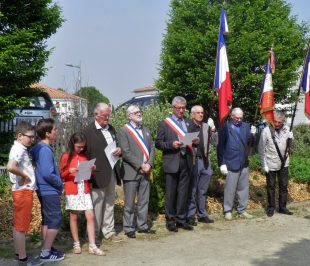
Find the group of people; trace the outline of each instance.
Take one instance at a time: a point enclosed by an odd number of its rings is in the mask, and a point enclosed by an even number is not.
[[[40,265],[44,262],[62,260],[66,255],[53,247],[53,242],[59,231],[62,219],[60,196],[64,189],[66,208],[69,212],[71,233],[73,240],[73,253],[78,254],[82,252],[78,234],[77,220],[79,212],[85,212],[89,242],[88,253],[101,256],[106,254],[97,246],[96,241],[102,233],[103,238],[115,242],[123,241],[115,232],[114,221],[115,186],[123,184],[124,196],[123,229],[127,238],[135,238],[137,234],[156,234],[148,225],[148,210],[150,194],[150,174],[154,164],[155,147],[163,152],[163,168],[165,180],[165,214],[167,231],[176,232],[180,229],[191,230],[199,223],[213,223],[206,209],[206,197],[212,171],[209,155],[210,144],[217,147],[218,162],[222,174],[226,176],[224,192],[224,214],[226,220],[231,220],[235,194],[238,196],[237,214],[249,219],[253,216],[246,211],[249,194],[249,177],[248,160],[249,146],[256,133],[256,128],[243,121],[243,111],[239,108],[232,109],[230,118],[218,132],[211,117],[205,123],[203,107],[199,105],[193,106],[190,113],[191,118],[185,117],[186,107],[186,99],[177,95],[172,101],[172,114],[159,123],[157,137],[153,142],[150,130],[142,125],[142,113],[138,106],[130,105],[126,111],[128,122],[117,132],[109,122],[111,107],[104,103],[98,103],[94,110],[94,121],[81,132],[74,133],[70,138],[67,149],[61,157],[59,169],[55,160],[51,144],[57,137],[55,122],[51,119],[41,119],[35,127],[26,122],[22,122],[16,126],[16,140],[11,149],[7,168],[10,173],[14,208],[14,219],[13,232],[15,247],[15,255],[19,265]],[[292,214],[286,207],[288,179],[288,158],[286,154],[287,146],[292,144],[293,135],[284,124],[285,118],[282,113],[276,112],[274,127],[268,126],[262,132],[259,143],[262,168],[266,172],[268,201],[267,216],[273,216],[275,209],[275,182],[277,175],[279,182],[279,213]],[[39,257],[27,257],[25,245],[25,234],[30,226],[33,195],[35,189],[41,204],[42,224],[42,248]],[[80,162],[87,161],[96,158],[90,180],[74,181]],[[104,149],[114,141],[116,148],[112,151],[113,155],[123,158],[112,165]],[[183,141],[186,134],[194,132],[198,134],[186,146]],[[28,149],[32,144],[37,134],[41,141],[34,145],[28,153]],[[137,197],[137,217],[135,217],[135,201]]]

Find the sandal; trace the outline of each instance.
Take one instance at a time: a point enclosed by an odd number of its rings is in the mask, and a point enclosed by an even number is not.
[[[80,246],[80,242],[74,242],[73,245],[73,254],[81,254],[82,251]]]
[[[97,255],[100,256],[104,256],[106,255],[104,251],[100,249],[94,244],[90,244],[89,247],[89,254]]]

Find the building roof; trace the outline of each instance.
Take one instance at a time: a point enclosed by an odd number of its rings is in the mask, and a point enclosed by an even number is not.
[[[53,99],[63,99],[80,100],[78,99],[87,100],[83,98],[69,93],[55,88],[49,87],[43,84],[39,83],[35,83],[30,87],[40,89],[49,94],[49,96]]]
[[[142,93],[149,92],[147,93],[151,92],[156,93],[156,89],[152,86],[144,86],[146,87],[138,88],[133,90],[134,93]]]

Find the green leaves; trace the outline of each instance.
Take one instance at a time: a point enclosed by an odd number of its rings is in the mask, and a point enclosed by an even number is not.
[[[296,73],[298,68],[302,65],[307,43],[307,35],[309,31],[309,25],[305,23],[298,24],[296,18],[290,15],[292,7],[282,0],[238,0],[229,2],[224,6],[227,13],[230,33],[226,38],[227,51],[233,89],[233,103],[234,107],[238,106],[244,109],[246,113],[246,119],[251,121],[254,116],[259,92],[264,78],[266,62],[272,45],[276,56],[276,71],[273,77],[273,82],[275,94],[275,101],[279,103],[292,101],[290,88],[295,84],[298,77]],[[178,1],[172,0],[171,5],[170,19],[167,25],[167,32],[164,37],[159,70],[160,74],[156,84],[162,98],[170,101],[175,95],[182,95],[186,97],[190,105],[201,104],[208,110],[211,101],[216,58],[220,9],[222,5],[221,1],[189,0]]]
[[[63,21],[60,14],[60,7],[51,0],[39,0],[17,1],[1,0],[0,21],[0,92],[1,96],[0,101],[0,120],[4,120],[11,116],[10,110],[17,108],[25,104],[28,100],[19,98],[27,95],[25,89],[29,88],[31,84],[38,82],[45,73],[46,69],[44,66],[51,51],[46,49],[46,39],[50,37],[61,25]]]

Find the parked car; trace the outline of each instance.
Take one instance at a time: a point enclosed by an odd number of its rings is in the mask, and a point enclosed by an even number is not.
[[[36,125],[39,120],[45,118],[55,118],[57,112],[50,97],[47,93],[42,91],[37,95],[32,97],[30,101],[29,105],[21,109],[14,109],[15,114],[16,114],[12,121],[1,121],[1,131],[14,131],[17,124],[21,121],[26,121],[32,124],[32,125]]]
[[[159,100],[159,95],[157,94],[144,94],[146,95],[142,95],[136,96],[118,106],[116,109],[116,111],[123,107],[127,107],[130,105],[137,105],[141,107],[145,107],[151,104],[152,103],[157,103]]]

